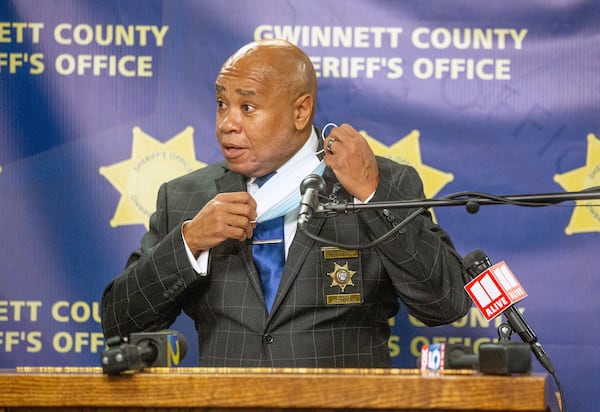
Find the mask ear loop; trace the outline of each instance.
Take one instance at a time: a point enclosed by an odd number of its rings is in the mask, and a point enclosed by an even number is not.
[[[329,127],[338,127],[338,125],[332,122],[330,122],[325,125],[322,130],[322,140],[325,141],[326,135],[326,129]],[[321,150],[315,153],[315,155],[318,155],[325,152],[323,151],[326,149],[321,149]]]

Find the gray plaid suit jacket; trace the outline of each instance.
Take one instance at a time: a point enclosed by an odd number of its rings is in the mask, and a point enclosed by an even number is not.
[[[187,257],[181,235],[181,223],[190,219],[219,192],[246,191],[244,177],[229,171],[224,163],[217,163],[164,184],[159,191],[156,211],[151,217],[149,230],[142,238],[140,248],[131,255],[123,272],[106,287],[102,299],[102,325],[105,336],[127,336],[132,332],[166,329],[183,312],[193,319],[198,333],[200,366],[261,367],[390,367],[391,361],[387,344],[390,333],[388,320],[398,312],[400,300],[410,313],[428,325],[438,325],[455,321],[467,313],[472,303],[463,288],[468,278],[461,261],[448,236],[426,213],[413,220],[395,235],[376,247],[359,251],[359,258],[336,261],[342,267],[349,261],[349,268],[356,272],[345,292],[351,292],[360,299],[349,304],[328,304],[330,297],[344,294],[328,274],[333,272],[334,262],[323,257],[322,245],[298,231],[291,245],[272,313],[266,311],[258,274],[251,255],[251,243],[229,240],[211,250],[208,275],[202,277],[192,269]],[[364,211],[332,217],[312,217],[306,229],[322,237],[346,244],[365,244],[387,232],[411,212],[406,209]],[[380,183],[372,201],[388,201],[424,198],[421,180],[413,168],[378,157]],[[351,196],[342,189],[331,170],[327,169],[324,174],[329,193],[335,186],[338,200],[351,200]]]

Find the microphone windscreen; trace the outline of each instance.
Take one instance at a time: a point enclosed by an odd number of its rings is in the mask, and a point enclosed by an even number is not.
[[[477,262],[479,262],[488,257],[486,255],[482,250],[476,249],[478,250],[474,250],[467,255],[463,258],[463,263],[466,268],[469,268],[473,266]]]
[[[463,260],[463,264],[466,269],[468,274],[473,278],[477,277],[481,273],[486,269],[492,265],[487,255],[481,250],[477,249],[469,253]]]

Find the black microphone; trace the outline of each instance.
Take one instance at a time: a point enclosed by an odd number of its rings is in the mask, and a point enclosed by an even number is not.
[[[112,375],[126,371],[139,370],[148,367],[168,367],[177,366],[183,359],[187,353],[187,343],[183,335],[173,330],[162,330],[164,331],[132,333],[129,338],[118,336],[108,338],[106,342],[107,348],[102,354],[101,361],[104,373]]]
[[[300,230],[304,230],[310,219],[312,217],[312,213],[319,207],[318,197],[319,193],[325,190],[326,184],[322,176],[315,174],[311,174],[304,178],[300,186],[300,191],[302,195],[299,214],[298,217],[298,226]]]
[[[446,352],[445,365],[447,369],[477,369],[479,365],[479,356],[472,353],[469,347],[465,347],[461,345],[446,344]]]
[[[511,304],[503,313],[505,315],[509,325],[521,338],[524,342],[529,344],[533,352],[541,364],[549,373],[554,374],[555,370],[553,365],[547,353],[539,342],[535,333],[526,321],[521,313],[517,308],[515,304]],[[474,250],[466,256],[463,260],[464,265],[468,273],[472,278],[476,277],[492,265],[487,255],[482,250]]]
[[[479,365],[479,360],[478,355],[474,354],[470,347],[444,342],[439,342],[428,345],[424,345],[421,349],[421,354],[417,360],[417,366],[424,371],[435,371],[443,369],[477,369]]]

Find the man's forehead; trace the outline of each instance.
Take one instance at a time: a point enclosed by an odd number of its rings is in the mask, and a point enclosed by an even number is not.
[[[237,94],[244,96],[254,96],[258,94],[256,90],[239,87],[232,88],[232,90]],[[229,91],[227,87],[221,84],[217,83],[215,85],[215,89],[217,93],[224,93]]]
[[[230,93],[234,93],[241,96],[249,97],[262,95],[266,93],[267,84],[248,78],[231,78],[227,76],[220,76],[216,79],[215,86],[215,90],[217,94]]]
[[[274,76],[272,70],[265,70],[264,67],[258,66],[244,69],[226,70],[221,70],[215,82],[216,92],[229,92],[234,91],[239,94],[244,95],[256,95],[265,93],[268,89],[272,87],[278,76]]]

